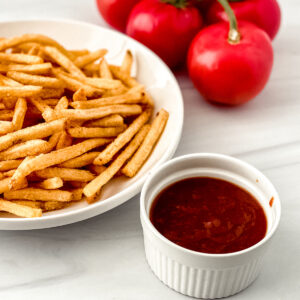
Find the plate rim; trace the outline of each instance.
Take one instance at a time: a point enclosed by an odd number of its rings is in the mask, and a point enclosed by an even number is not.
[[[34,22],[51,23],[61,23],[74,24],[108,32],[122,37],[122,39],[128,39],[149,54],[156,57],[165,68],[168,74],[174,83],[177,89],[176,94],[178,94],[180,107],[180,118],[177,123],[178,123],[179,129],[170,148],[169,146],[167,149],[152,168],[143,176],[134,183],[123,190],[103,201],[99,201],[82,208],[56,215],[44,216],[40,218],[0,218],[0,230],[30,230],[57,227],[74,223],[88,219],[104,213],[123,204],[141,192],[142,187],[150,173],[165,162],[172,158],[178,147],[182,135],[184,116],[184,107],[183,96],[178,81],[170,69],[158,55],[141,43],[126,35],[113,29],[90,23],[83,21],[74,20],[66,18],[47,18],[43,19],[39,18],[24,18],[22,19],[13,19],[0,21],[0,25],[18,23],[30,23]],[[103,209],[102,206],[106,205],[106,200],[110,203],[109,207]],[[115,204],[114,202],[118,199],[123,199]]]

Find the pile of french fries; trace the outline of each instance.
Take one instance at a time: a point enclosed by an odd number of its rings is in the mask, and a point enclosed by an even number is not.
[[[0,39],[0,195],[0,211],[8,212],[20,217],[40,217],[45,212],[64,208],[73,203],[84,199],[90,204],[99,198],[102,187],[114,177],[124,175],[128,177],[135,176],[149,156],[159,139],[166,125],[169,116],[167,111],[161,109],[150,124],[153,112],[153,102],[143,86],[130,76],[133,59],[131,52],[127,50],[121,66],[109,65],[105,58],[106,48],[92,52],[85,50],[67,50],[54,40],[44,35],[26,34],[18,37]]]

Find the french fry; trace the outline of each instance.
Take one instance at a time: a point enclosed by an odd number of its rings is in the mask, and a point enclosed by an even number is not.
[[[87,101],[79,101],[73,102],[69,105],[77,109],[82,109],[95,108],[109,105],[124,104],[134,104],[145,103],[144,97],[145,93],[140,89],[133,88],[126,93],[121,95],[96,99]]]
[[[60,51],[57,48],[49,46],[45,46],[44,49],[45,53],[52,58],[55,62],[61,66],[66,70],[72,74],[75,74],[79,76],[80,77],[85,77],[84,73],[65,55]]]
[[[14,130],[14,126],[13,126],[12,122],[6,121],[0,121],[0,135],[4,135],[8,133],[13,131]]]
[[[59,177],[53,177],[51,178],[45,179],[44,181],[37,183],[34,184],[35,189],[36,188],[45,189],[58,189],[62,187],[63,185],[63,180]]]
[[[51,201],[46,201],[42,207],[43,211],[51,211],[60,209],[64,208],[70,204],[67,202]]]
[[[161,109],[151,125],[151,128],[142,145],[131,159],[122,170],[123,174],[129,177],[133,177],[137,173],[149,156],[160,137],[166,125],[169,116],[168,112],[163,109]]]
[[[11,179],[10,177],[7,177],[1,180],[0,181],[0,194],[5,193],[3,192],[8,192],[10,190],[9,187],[9,183]],[[20,188],[24,188],[27,187],[28,183],[25,177],[24,179],[20,185]]]
[[[34,208],[22,205],[15,203],[10,202],[12,201],[8,201],[0,199],[0,210],[3,211],[8,212],[17,216],[22,217],[28,218],[41,217],[42,215],[42,210],[38,208]]]
[[[96,120],[94,120],[84,123],[85,128],[86,127],[117,127],[122,126],[124,125],[124,121],[123,117],[117,114],[115,114]]]
[[[145,111],[131,123],[129,127],[122,133],[110,144],[105,148],[105,150],[100,153],[98,157],[94,160],[94,164],[102,165],[108,163],[118,151],[122,149],[124,145],[126,145],[140,129],[148,120],[150,117],[149,111]]]
[[[100,61],[99,68],[100,77],[109,79],[113,79],[112,73],[111,72],[109,66],[104,58]]]
[[[58,166],[62,168],[80,168],[93,163],[93,160],[101,153],[99,152],[89,152],[82,155],[67,161],[66,161],[59,165]]]
[[[15,71],[22,72],[30,74],[39,75],[49,74],[52,68],[52,64],[50,63],[43,63],[41,64],[26,65],[20,64],[15,64],[3,65],[5,64],[0,65],[0,72],[2,73],[6,73],[10,71]]]
[[[23,86],[22,84],[16,81],[1,74],[0,75],[0,85],[4,86],[15,87],[19,87]]]
[[[123,165],[133,154],[141,144],[149,131],[151,125],[144,125],[121,154],[113,161],[109,167],[93,180],[87,184],[83,190],[84,195],[87,197],[92,197],[99,193],[103,185],[104,185],[121,169]]]
[[[41,92],[40,92],[38,96],[43,99],[60,98],[64,93],[64,88],[57,89],[49,88],[43,88]]]
[[[23,84],[28,85],[45,87],[50,88],[64,88],[64,84],[65,85],[63,81],[53,77],[37,75],[28,74],[23,72],[13,71],[8,71],[7,74],[8,77],[13,79]]]
[[[0,86],[0,97],[18,97],[16,98],[23,97],[30,97],[38,95],[42,91],[42,87],[38,86],[32,86],[29,85],[25,86],[16,87],[6,86]]]
[[[75,65],[80,68],[84,67],[84,66],[93,62],[104,56],[107,52],[107,50],[105,49],[100,49],[93,52],[80,56],[77,57],[74,61]]]
[[[105,117],[109,115],[115,114],[119,114],[124,116],[139,115],[142,111],[141,106],[137,105],[110,105],[112,106],[107,106],[99,108],[91,109],[63,109],[59,111],[53,111],[49,113],[49,115],[42,116],[51,120],[55,120],[63,118],[66,118],[70,120],[86,120],[97,119]]]
[[[8,121],[12,120],[14,113],[13,111],[9,110],[1,110],[0,113],[0,120],[3,121]]]
[[[73,95],[73,101],[86,101],[87,99],[85,91],[83,88],[79,88]]]
[[[101,90],[106,89],[117,89],[123,86],[124,85],[120,82],[122,81],[117,80],[102,78],[95,77],[91,78],[92,77],[86,77],[82,79],[77,77],[78,76],[73,76],[74,79],[83,82],[84,84],[92,86],[92,87],[97,88]]]
[[[129,76],[130,76],[132,64],[133,62],[133,56],[130,50],[127,50],[123,60],[122,64],[120,68],[120,70]]]
[[[106,144],[110,142],[110,139],[90,139],[72,146],[57,150],[51,152],[46,154],[42,154],[34,158],[25,159],[15,172],[11,180],[10,185],[10,189],[16,189],[21,181],[28,175],[35,171],[41,170],[47,168],[51,166],[56,165],[81,155],[88,151],[92,149]]]
[[[82,199],[83,195],[83,189],[81,188],[77,188],[72,190],[71,191],[73,198],[74,201],[78,201]]]
[[[85,187],[86,183],[86,182],[73,181],[70,181],[66,183],[68,184],[73,188],[77,189],[81,189],[81,193],[82,193],[82,189]]]
[[[72,53],[68,52],[65,48],[54,40],[46,36],[38,34],[24,34],[24,35],[17,37],[10,38],[0,41],[0,51],[17,46],[18,45],[26,43],[38,43],[44,45],[48,45],[52,46],[56,48],[65,55],[70,57],[72,58],[73,57]]]
[[[73,55],[75,59],[79,56],[82,56],[90,53],[90,51],[86,49],[81,49],[83,50],[79,49],[81,50],[69,50],[67,51]]]
[[[52,106],[52,107],[57,105],[60,99],[42,99],[44,104],[49,105],[47,106]]]
[[[17,169],[11,169],[11,170],[3,172],[2,175],[5,177],[12,177],[16,170]]]
[[[55,110],[66,109],[68,108],[69,102],[66,96],[65,96],[61,98],[55,107]]]
[[[4,104],[2,103],[0,103],[0,110],[2,110],[6,108]]]
[[[6,61],[25,64],[39,64],[43,63],[43,59],[38,56],[31,55],[25,54],[20,54],[18,53],[16,54],[0,53],[0,60],[1,62]]]
[[[47,123],[42,123],[13,132],[0,137],[0,151],[8,148],[19,142],[22,142],[34,139],[40,139],[51,135],[58,131],[62,131],[64,129],[66,120],[64,119],[59,119],[61,120],[57,120]]]
[[[11,170],[16,168],[21,164],[22,160],[9,160],[5,161],[0,161],[0,171],[6,171]]]
[[[94,128],[80,127],[70,128],[69,127],[68,132],[71,137],[78,138],[87,138],[108,137],[115,137],[117,136],[126,129],[126,126],[121,126],[119,127],[102,127],[104,128],[98,127]]]
[[[102,165],[98,165],[90,164],[89,167],[88,167],[91,172],[97,175],[101,174],[102,172],[106,170],[106,167]]]
[[[110,65],[110,69],[114,77],[120,80],[127,86],[131,88],[136,86],[140,85],[137,81],[125,72],[124,72],[118,67]]]
[[[13,126],[15,131],[22,129],[24,120],[26,114],[27,108],[27,103],[25,99],[23,98],[19,98],[16,103],[14,114],[13,118],[12,123]]]
[[[37,208],[42,209],[43,205],[42,206],[43,202],[36,201],[20,200],[11,200],[8,202],[13,203],[15,203],[20,205],[27,206],[33,208]]]
[[[25,200],[38,201],[56,201],[65,202],[72,201],[73,199],[72,193],[67,191],[59,190],[47,190],[36,188],[25,188],[23,189],[16,190],[14,191],[4,192],[4,198],[10,200],[14,200],[12,199],[19,200],[17,199]]]
[[[73,140],[71,136],[65,131],[63,131],[60,136],[60,137],[56,146],[56,150],[57,150],[68,147],[72,145],[72,140]]]

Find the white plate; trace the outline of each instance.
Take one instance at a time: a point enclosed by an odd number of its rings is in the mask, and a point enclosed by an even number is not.
[[[83,220],[103,213],[123,203],[140,192],[142,186],[147,176],[151,170],[172,157],[180,140],[183,122],[183,102],[180,89],[175,78],[167,66],[151,51],[139,43],[115,31],[89,24],[75,21],[55,20],[29,20],[25,21],[0,22],[0,37],[10,37],[28,33],[39,33],[47,35],[55,39],[69,49],[80,49],[85,48],[93,50],[103,47],[109,49],[108,61],[119,62],[124,54],[125,50],[129,48],[136,54],[135,70],[138,80],[145,85],[154,99],[156,109],[165,108],[170,114],[169,121],[161,138],[151,156],[137,175],[131,179],[123,178],[115,179],[104,187],[101,196],[101,201],[88,205],[83,201],[64,209],[44,214],[42,218],[29,219],[15,218],[3,213],[0,214],[0,230],[14,230],[37,229],[59,226]]]

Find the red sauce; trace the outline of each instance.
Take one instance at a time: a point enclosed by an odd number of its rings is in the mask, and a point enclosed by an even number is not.
[[[236,185],[226,181],[218,179],[203,177],[196,177],[182,180],[175,183],[162,190],[153,202],[150,212],[150,220],[158,231],[169,240],[185,248],[199,252],[212,253],[229,253],[239,251],[248,248],[262,240],[266,234],[267,228],[267,220],[263,209],[259,202],[249,193]]]
[[[270,207],[272,207],[274,202],[274,197],[272,197],[269,202]]]

